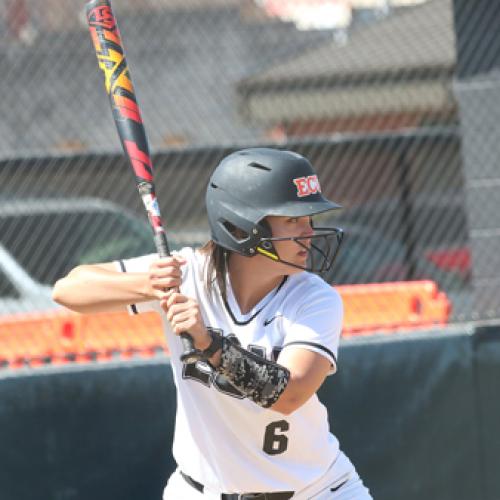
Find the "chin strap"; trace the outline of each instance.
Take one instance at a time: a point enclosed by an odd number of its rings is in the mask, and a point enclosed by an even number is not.
[[[276,253],[266,250],[259,245],[259,246],[256,247],[256,251],[261,254],[275,261],[279,261],[280,260],[278,255]]]
[[[289,370],[275,362],[267,360],[242,348],[231,338],[224,337],[221,356],[221,364],[214,370],[224,376],[231,384],[259,406],[269,408],[278,400],[289,382],[290,374]]]

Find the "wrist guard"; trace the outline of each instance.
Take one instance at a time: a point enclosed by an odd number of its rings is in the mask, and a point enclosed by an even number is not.
[[[290,376],[289,370],[282,366],[250,352],[242,348],[231,338],[224,337],[221,356],[221,363],[215,370],[226,378],[231,384],[259,406],[267,408],[273,405],[279,398],[288,384]]]
[[[199,352],[202,360],[207,360],[211,358],[216,352],[222,348],[223,338],[221,330],[219,330],[208,327],[207,330],[211,338],[211,342],[209,346],[204,350]]]

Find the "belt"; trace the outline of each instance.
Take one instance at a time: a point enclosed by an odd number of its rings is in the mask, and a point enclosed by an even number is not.
[[[258,493],[227,494],[221,494],[221,500],[288,500],[294,495],[294,491],[284,491],[280,492]],[[202,494],[204,491],[204,485],[194,480],[194,479],[180,471],[181,476],[185,479],[185,481]]]

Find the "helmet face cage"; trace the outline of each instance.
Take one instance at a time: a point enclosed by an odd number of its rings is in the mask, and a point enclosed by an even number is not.
[[[278,262],[286,264],[296,268],[322,275],[328,272],[332,267],[338,254],[343,239],[344,231],[340,228],[319,228],[313,227],[315,233],[307,236],[291,237],[274,237],[262,238],[256,248],[256,252]],[[306,266],[301,266],[283,259],[279,255],[275,248],[274,243],[280,241],[293,241],[309,253]],[[308,245],[303,243],[304,239],[311,243]]]

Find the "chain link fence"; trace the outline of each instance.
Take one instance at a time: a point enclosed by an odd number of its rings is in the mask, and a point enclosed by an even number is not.
[[[347,236],[333,274],[325,278],[337,284],[433,279],[453,302],[451,321],[487,320],[500,317],[500,190],[498,113],[500,98],[500,44],[496,30],[500,8],[494,0],[473,2],[462,0],[335,0],[318,2],[301,0],[113,0],[153,156],[158,195],[173,247],[203,243],[208,236],[203,189],[218,160],[234,149],[258,144],[292,149],[306,155],[317,168],[325,194],[346,207],[334,222],[345,229]],[[0,314],[50,309],[50,285],[75,264],[137,255],[154,249],[130,169],[124,160],[86,24],[83,2],[71,0],[0,0]]]

